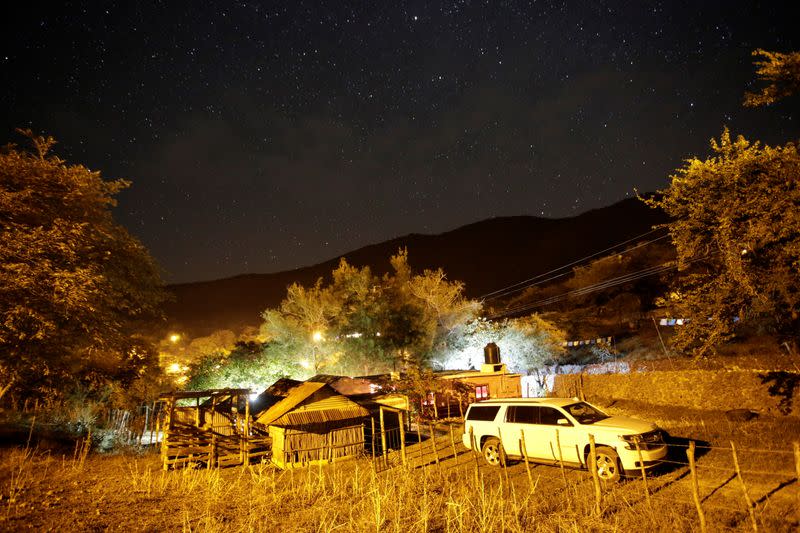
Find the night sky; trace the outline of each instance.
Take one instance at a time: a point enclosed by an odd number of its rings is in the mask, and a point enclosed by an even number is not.
[[[735,133],[777,144],[800,137],[797,100],[758,110],[741,108],[742,95],[753,79],[751,51],[756,47],[785,52],[800,49],[793,2],[476,2],[331,1],[295,2],[68,2],[44,9],[40,3],[15,3],[4,12],[0,64],[0,142],[23,142],[13,128],[28,127],[57,137],[56,154],[99,171],[106,177],[132,179],[132,187],[120,195],[116,216],[157,258],[169,283],[212,279],[250,272],[272,272],[316,263],[368,244],[410,233],[438,233],[489,217],[511,215],[563,217],[611,204],[634,193],[666,187],[668,176],[687,156],[707,154],[708,140],[728,125]]]

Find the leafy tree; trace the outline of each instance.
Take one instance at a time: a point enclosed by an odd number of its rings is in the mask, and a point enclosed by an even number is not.
[[[13,388],[22,393],[37,389],[63,389],[70,383],[80,381],[89,386],[100,385],[110,379],[135,377],[153,359],[153,350],[148,341],[135,334],[160,316],[160,305],[165,296],[156,264],[143,245],[112,219],[111,209],[115,204],[114,196],[130,184],[123,180],[104,181],[99,174],[79,165],[70,165],[48,152],[56,141],[24,131],[33,143],[34,151],[26,151],[9,144],[0,153],[0,355],[0,392]]]
[[[715,155],[705,160],[691,159],[671,177],[671,185],[660,196],[646,201],[653,207],[661,208],[675,220],[667,225],[677,250],[679,269],[684,273],[674,294],[674,302],[692,321],[677,334],[676,345],[680,348],[689,348],[701,354],[734,335],[737,322],[757,322],[770,328],[795,346],[800,335],[800,172],[800,155],[794,143],[773,147],[749,142],[740,136],[734,141],[726,128],[719,141],[711,140],[711,147]]]
[[[744,106],[757,107],[770,105],[779,101],[786,97],[800,92],[800,52],[782,53],[766,51],[762,49],[758,49],[753,52],[753,56],[761,56],[763,60],[754,62],[757,67],[756,74],[759,80],[767,84],[758,93],[748,92],[745,95]]]
[[[283,346],[286,353],[311,371],[350,374],[366,374],[402,368],[412,363],[423,364],[437,348],[447,343],[447,337],[457,324],[472,319],[479,308],[477,303],[463,298],[463,283],[448,281],[441,270],[415,275],[408,265],[406,252],[402,249],[391,261],[393,271],[381,278],[372,274],[368,267],[359,268],[349,265],[343,258],[326,286],[321,278],[314,286],[306,288],[296,284],[290,286],[280,308],[264,311],[262,334],[277,346]],[[322,338],[315,340],[314,332],[321,332]]]
[[[205,356],[191,366],[187,389],[192,390],[202,390],[218,388],[249,388],[254,391],[259,392],[280,378],[286,376],[293,367],[291,362],[286,359],[284,351],[279,347],[269,343],[250,342],[238,342],[233,349],[226,355],[215,353]]]
[[[225,329],[221,330],[217,330],[207,336],[194,338],[189,343],[187,350],[190,354],[195,354],[214,355],[212,354],[226,355],[230,353],[237,343],[237,338],[233,331]]]
[[[435,365],[444,368],[479,368],[483,361],[483,348],[490,342],[496,343],[500,349],[502,362],[506,363],[509,370],[516,372],[529,372],[559,359],[565,352],[563,345],[566,338],[563,331],[537,314],[524,317],[494,321],[482,319],[473,320],[460,327],[456,336],[460,339],[460,343],[454,343],[446,349],[436,352],[433,361]]]

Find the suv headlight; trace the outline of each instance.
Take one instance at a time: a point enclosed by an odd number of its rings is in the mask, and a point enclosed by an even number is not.
[[[643,434],[621,435],[618,437],[626,443],[625,449],[635,450],[637,441],[640,450],[647,450],[663,445],[663,436],[661,430],[655,430]]]

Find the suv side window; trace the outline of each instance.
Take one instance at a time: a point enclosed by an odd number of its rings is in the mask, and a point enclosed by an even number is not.
[[[542,406],[540,413],[540,423],[544,425],[557,425],[557,420],[561,418],[566,418],[564,414],[554,408]]]
[[[534,406],[518,405],[520,406],[509,406],[507,410],[507,422],[517,423],[538,424],[539,422],[539,415],[540,407]]]
[[[467,416],[467,420],[478,421],[493,421],[498,413],[500,406],[472,406],[469,411]]]

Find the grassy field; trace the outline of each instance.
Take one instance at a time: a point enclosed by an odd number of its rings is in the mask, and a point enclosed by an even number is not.
[[[365,458],[295,471],[281,471],[265,464],[214,470],[198,469],[162,471],[157,455],[130,453],[111,455],[93,454],[79,448],[65,455],[20,448],[3,450],[0,466],[0,530],[95,531],[99,530],[170,531],[510,531],[617,531],[648,530],[700,531],[700,524],[692,493],[692,480],[685,457],[686,439],[697,440],[699,494],[709,531],[752,531],[754,521],[761,531],[797,531],[800,514],[800,487],[796,478],[793,442],[800,440],[800,423],[797,419],[764,417],[747,422],[730,422],[720,413],[697,412],[619,403],[608,409],[614,413],[633,415],[657,422],[673,436],[670,458],[662,470],[644,481],[637,477],[613,486],[602,486],[598,513],[594,483],[588,472],[519,463],[492,469],[459,444],[460,427],[452,426],[455,442],[451,442],[450,426],[439,426],[436,438],[408,447],[408,463],[402,466],[398,452],[391,455],[385,464]],[[747,496],[753,504],[751,515],[742,485],[734,470],[731,441],[735,442]]]

